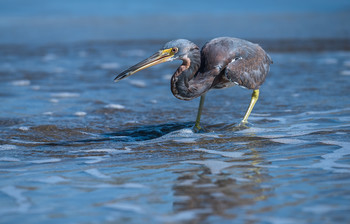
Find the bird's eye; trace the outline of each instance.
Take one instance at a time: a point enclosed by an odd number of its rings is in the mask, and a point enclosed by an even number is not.
[[[175,53],[179,52],[178,51],[178,48],[174,47],[173,49],[172,47],[172,52]]]

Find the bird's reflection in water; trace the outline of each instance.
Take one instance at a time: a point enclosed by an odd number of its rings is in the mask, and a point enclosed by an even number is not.
[[[231,219],[235,217],[242,207],[251,205],[263,200],[267,199],[272,190],[268,183],[271,178],[268,173],[267,169],[256,165],[261,164],[263,159],[259,152],[254,146],[261,144],[261,139],[256,137],[253,132],[247,134],[246,139],[250,139],[245,145],[248,151],[239,158],[228,158],[223,161],[229,165],[216,173],[212,173],[210,168],[202,165],[193,168],[189,170],[184,170],[182,175],[179,176],[173,188],[174,194],[176,199],[174,203],[174,213],[179,213],[182,211],[198,211],[193,221],[200,223],[207,220],[209,216],[215,215]],[[199,158],[203,165],[214,160],[207,158],[210,156],[204,155]],[[232,148],[232,150],[237,152],[237,148]],[[231,138],[235,141],[239,140],[236,138]],[[222,161],[221,157],[218,161]],[[254,211],[250,214],[253,215]]]

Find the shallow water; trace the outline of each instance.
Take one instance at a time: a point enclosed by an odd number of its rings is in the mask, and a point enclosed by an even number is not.
[[[118,72],[150,55],[162,45],[163,41],[137,42],[91,42],[87,43],[35,46],[20,45],[0,46],[0,97],[1,101],[0,132],[0,223],[77,223],[233,223],[350,223],[350,217],[350,103],[349,99],[350,69],[350,51],[275,51],[269,52],[274,61],[269,76],[261,89],[260,98],[253,111],[248,128],[236,128],[250,100],[251,92],[238,87],[212,91],[207,94],[202,120],[206,133],[192,133],[198,101],[180,101],[172,96],[169,85],[171,75],[180,62],[164,64],[143,71],[116,84],[112,80]]]

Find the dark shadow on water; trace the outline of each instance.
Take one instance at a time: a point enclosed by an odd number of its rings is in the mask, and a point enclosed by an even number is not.
[[[193,122],[188,122],[184,123],[171,123],[155,125],[152,125],[136,127],[130,129],[118,131],[119,132],[108,133],[104,134],[106,137],[107,135],[109,139],[111,139],[119,141],[143,141],[148,140],[155,139],[172,132],[186,128],[192,128],[193,126]]]
[[[195,123],[191,122],[178,122],[174,123],[170,123],[151,125],[146,125],[131,127],[125,129],[117,130],[115,132],[96,134],[91,133],[91,136],[84,139],[79,139],[80,135],[80,131],[77,133],[71,129],[54,129],[54,131],[50,129],[45,128],[42,134],[52,136],[52,131],[56,136],[59,132],[59,136],[69,136],[69,138],[74,140],[68,140],[64,141],[60,140],[54,141],[46,141],[39,138],[31,142],[21,141],[22,140],[17,141],[15,140],[12,142],[17,142],[17,145],[28,146],[71,146],[78,147],[104,143],[111,142],[123,142],[128,143],[144,141],[155,139],[159,138],[170,133],[178,131],[184,129],[193,129]],[[250,127],[245,126],[241,126],[234,124],[220,123],[222,124],[208,125],[204,126],[200,133],[217,132],[234,132],[249,128]],[[75,138],[74,137],[75,134],[77,134]]]
[[[101,134],[101,138],[95,138],[87,139],[72,141],[67,141],[46,143],[43,145],[56,146],[61,146],[76,145],[74,146],[96,143],[111,141],[120,142],[133,142],[150,140],[158,138],[172,132],[186,128],[193,128],[193,122],[186,122],[184,123],[170,123],[154,125],[150,125],[135,127],[110,133],[105,133]]]

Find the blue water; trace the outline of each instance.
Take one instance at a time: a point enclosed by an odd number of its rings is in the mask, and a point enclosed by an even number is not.
[[[270,75],[261,89],[261,96],[250,118],[250,129],[235,129],[245,111],[250,97],[250,91],[239,88],[212,91],[208,94],[201,124],[207,129],[206,133],[193,133],[191,129],[194,123],[198,101],[180,101],[173,97],[169,89],[169,78],[178,63],[164,64],[139,73],[117,84],[113,83],[115,73],[150,54],[159,44],[101,42],[93,44],[67,45],[19,48],[15,46],[3,48],[0,68],[1,72],[0,167],[0,210],[2,223],[24,222],[29,223],[123,222],[134,223],[147,222],[156,223],[211,222],[304,223],[325,223],[330,222],[347,223],[350,218],[348,211],[350,166],[349,159],[350,105],[348,99],[349,89],[350,53],[345,51],[309,52],[269,52],[274,60]]]
[[[296,0],[292,2],[288,1],[271,0],[261,1],[253,0],[240,2],[227,0],[223,0],[219,2],[201,1],[197,0],[193,1],[187,1],[181,0],[169,2],[158,0],[151,0],[146,3],[142,1],[131,1],[127,2],[108,0],[101,2],[93,0],[84,0],[73,1],[66,0],[50,2],[39,0],[32,0],[29,5],[26,0],[2,0],[0,12],[3,16],[19,16],[23,17],[42,16],[114,16],[118,15],[127,16],[152,15],[156,13],[163,15],[169,15],[173,16],[186,14],[205,13],[210,15],[219,14],[242,13],[279,13],[304,12],[308,13],[313,12],[328,12],[345,11],[350,9],[350,3],[345,0],[338,0],[334,1],[324,0],[310,0],[308,1]]]
[[[242,3],[236,7],[232,1],[226,1],[227,7],[207,3],[189,2],[181,17],[172,17],[185,1],[170,3],[155,1],[141,6],[134,2],[124,3],[86,1],[69,4],[65,1],[51,2],[33,0],[29,6],[22,1],[1,1],[0,13],[0,106],[0,223],[277,223],[350,223],[350,175],[350,53],[348,25],[348,1],[312,1],[283,4],[278,1]],[[157,51],[170,38],[183,37],[191,39],[201,46],[211,37],[224,34],[251,38],[267,50],[274,61],[265,83],[261,87],[259,99],[249,119],[248,129],[237,127],[249,103],[251,91],[237,87],[210,91],[207,95],[202,117],[202,125],[207,131],[195,134],[192,130],[199,100],[181,101],[172,96],[169,85],[171,76],[181,62],[171,62],[147,69],[117,83],[112,82],[116,74]],[[156,16],[156,10],[168,15],[159,19],[158,26],[151,23]],[[200,17],[190,14],[195,7]],[[226,29],[228,20],[232,22],[232,29]],[[212,18],[203,15],[209,8]],[[198,21],[202,18],[207,19],[205,23]],[[169,24],[176,28],[168,30]],[[190,18],[191,23],[183,25]]]
[[[244,1],[187,1],[181,0],[169,2],[157,0],[124,2],[120,1],[62,1],[50,1],[34,0],[29,3],[24,0],[5,0],[0,2],[0,43],[32,44],[39,44],[104,40],[169,40],[177,38],[184,38],[204,40],[220,36],[231,36],[252,39],[311,39],[326,38],[331,39],[350,38],[350,29],[346,21],[350,21],[350,3],[346,0],[329,1],[325,0],[319,1],[314,0],[310,1],[281,1],[277,0],[261,1],[256,0]]]

